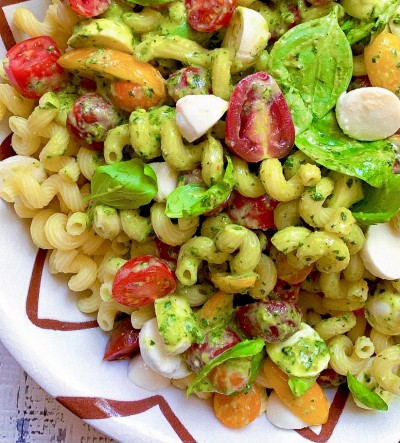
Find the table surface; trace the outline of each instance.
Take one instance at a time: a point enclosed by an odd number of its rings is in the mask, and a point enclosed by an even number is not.
[[[118,443],[99,432],[74,415],[47,394],[20,366],[0,342],[0,443],[7,443]]]

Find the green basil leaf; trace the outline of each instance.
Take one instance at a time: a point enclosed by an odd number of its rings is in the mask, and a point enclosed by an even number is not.
[[[400,174],[393,174],[380,189],[365,184],[363,187],[364,198],[351,207],[352,214],[359,223],[366,225],[388,222],[400,209]]]
[[[366,20],[358,20],[354,18],[351,18],[345,21],[341,26],[341,28],[344,32],[351,46],[352,45],[368,37],[368,42],[372,40],[375,35],[381,32],[395,13],[400,5],[400,0],[397,0],[392,2],[380,15],[372,20],[364,21]]]
[[[369,408],[384,411],[388,410],[388,406],[386,402],[376,393],[370,390],[360,382],[349,372],[347,374],[347,383],[350,391],[355,398],[361,403]]]
[[[299,397],[301,396],[310,389],[313,384],[315,383],[316,379],[315,377],[297,377],[289,376],[288,384],[294,396]]]
[[[200,215],[215,209],[227,199],[234,186],[235,182],[233,165],[230,157],[227,156],[227,167],[224,176],[220,182],[216,183],[207,189],[203,185],[197,184],[191,184],[179,186],[169,195],[167,199],[165,212],[168,217],[173,218],[180,218]]]
[[[371,142],[362,142],[349,137],[342,132],[337,123],[334,112],[333,111],[321,119],[316,121],[304,132],[296,136],[295,144],[299,149],[318,163],[332,170],[351,176],[357,177],[375,187],[382,187],[392,176],[392,170],[395,159],[395,153],[392,144],[387,140],[382,140]]]
[[[151,202],[158,190],[157,179],[156,175],[151,167],[138,158],[135,158],[128,161],[119,162],[109,165],[104,165],[97,167],[91,181],[91,193],[87,198],[93,201],[119,209],[136,209]]]
[[[264,340],[260,339],[248,340],[246,339],[225,351],[212,360],[201,370],[197,376],[189,386],[185,395],[189,396],[194,391],[198,390],[197,388],[201,386],[212,369],[230,359],[239,358],[256,357],[253,363],[252,360],[252,371],[251,376],[255,377],[260,367],[263,357]]]
[[[268,71],[280,85],[292,114],[297,133],[304,131],[311,123],[314,118],[321,118],[329,112],[335,105],[340,94],[346,90],[351,80],[353,64],[352,53],[350,45],[338,22],[339,5],[335,6],[332,12],[324,17],[300,24],[285,33],[275,44],[270,53],[268,64]]]

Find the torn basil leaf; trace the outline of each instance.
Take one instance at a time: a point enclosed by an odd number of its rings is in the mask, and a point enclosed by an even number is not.
[[[153,169],[137,157],[128,161],[118,162],[108,165],[104,165],[97,167],[91,181],[91,193],[88,197],[91,201],[110,206],[117,209],[136,209],[151,202],[158,191],[157,178]]]
[[[350,391],[355,398],[361,403],[371,409],[380,410],[384,411],[388,410],[388,406],[386,402],[376,393],[370,390],[360,382],[349,372],[347,374],[347,383]]]

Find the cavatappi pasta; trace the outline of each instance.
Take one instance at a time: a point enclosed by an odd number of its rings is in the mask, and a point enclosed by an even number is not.
[[[289,34],[313,21],[315,28],[332,26],[343,49],[339,68],[351,72],[340,93],[357,86],[361,74],[373,77],[367,61],[356,53],[345,2],[290,2],[225,1],[226,22],[218,29],[198,31],[192,21],[188,1],[176,0],[159,8],[146,1],[139,4],[114,1],[98,15],[81,16],[60,0],[53,0],[41,22],[25,7],[15,8],[14,25],[30,37],[51,37],[60,50],[59,59],[67,81],[33,97],[30,91],[42,85],[16,86],[9,73],[14,64],[10,53],[3,59],[0,89],[0,120],[8,119],[15,155],[0,163],[0,198],[13,205],[17,216],[31,220],[30,231],[34,245],[49,251],[49,272],[69,274],[68,288],[81,294],[76,308],[95,317],[104,333],[112,333],[123,318],[129,318],[140,339],[140,352],[149,369],[178,388],[213,401],[217,418],[228,427],[243,427],[269,408],[268,394],[272,388],[290,410],[291,400],[306,394],[323,400],[314,408],[321,414],[311,418],[292,408],[305,426],[326,423],[329,406],[319,386],[326,373],[335,373],[332,384],[352,376],[350,389],[359,407],[373,409],[400,394],[400,274],[386,272],[385,261],[372,256],[370,225],[389,225],[400,252],[400,207],[387,204],[393,178],[376,157],[344,160],[314,149],[324,136],[332,146],[364,150],[373,142],[391,168],[396,163],[383,136],[368,141],[345,135],[334,121],[326,131],[326,118],[336,119],[332,111],[340,95],[333,85],[329,92],[336,100],[326,109],[324,91],[302,102],[294,90],[302,88],[300,67],[292,91],[276,64],[288,66],[279,52],[283,46],[292,51]],[[87,121],[77,137],[76,119],[82,118],[74,107],[82,96],[97,94],[108,103],[102,113],[115,112],[115,119],[97,141],[99,120]],[[281,149],[293,126],[291,148],[278,155],[265,147],[276,134]],[[145,271],[143,281],[133,281],[121,290],[122,273],[134,262],[133,274]],[[126,194],[127,184],[117,181],[125,171],[110,168],[136,164],[124,180],[139,181],[134,193]],[[246,393],[251,393],[255,407],[232,412],[232,403]],[[278,388],[281,372],[291,388],[284,395]],[[371,189],[382,188],[382,203],[378,203]],[[157,188],[146,200],[147,184],[145,178]],[[155,277],[145,274],[150,266],[165,267],[155,273]],[[128,294],[130,284],[140,295],[139,302]],[[373,46],[376,35],[367,32],[363,38]],[[254,161],[254,145],[266,151]],[[384,209],[370,210],[369,197]],[[314,47],[315,57],[333,57]],[[174,372],[165,366],[162,358],[175,363]],[[278,112],[289,103],[286,120]],[[200,96],[213,100],[204,105],[196,99]],[[286,6],[293,3],[300,20]],[[366,388],[368,401],[356,393]],[[130,364],[130,380],[135,380],[135,369]],[[221,402],[225,402],[230,413],[221,412]],[[123,59],[129,64],[112,70]],[[254,83],[244,90],[250,75]],[[184,96],[192,107],[184,108]],[[243,147],[248,137],[253,146]],[[276,79],[264,78],[265,71]],[[374,167],[387,171],[374,173]],[[147,344],[153,341],[156,351]]]

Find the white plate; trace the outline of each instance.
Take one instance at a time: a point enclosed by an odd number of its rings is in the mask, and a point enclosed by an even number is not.
[[[398,420],[400,412],[400,402],[391,403],[389,413],[371,412],[358,409],[344,390],[328,392],[332,403],[330,421],[321,427],[299,431],[284,431],[273,427],[263,415],[243,430],[231,430],[221,425],[214,416],[211,404],[193,397],[186,399],[183,391],[171,387],[155,393],[138,388],[127,379],[127,361],[103,362],[102,355],[107,337],[94,323],[93,319],[82,314],[76,309],[74,297],[67,289],[66,280],[61,277],[55,278],[49,274],[45,260],[46,252],[36,250],[29,237],[29,222],[18,218],[15,214],[12,206],[0,201],[0,273],[1,277],[0,302],[0,339],[25,370],[51,395],[84,420],[120,442],[166,443],[171,442],[221,442],[240,443],[247,441],[258,443],[283,441],[287,443],[309,441],[323,443],[364,442],[397,443],[400,439],[400,428]],[[0,21],[4,42],[0,40],[0,57],[13,40],[22,36],[5,28],[5,19],[9,20],[18,1],[12,0],[1,0]],[[40,14],[47,2],[39,0],[30,0],[22,4]]]

